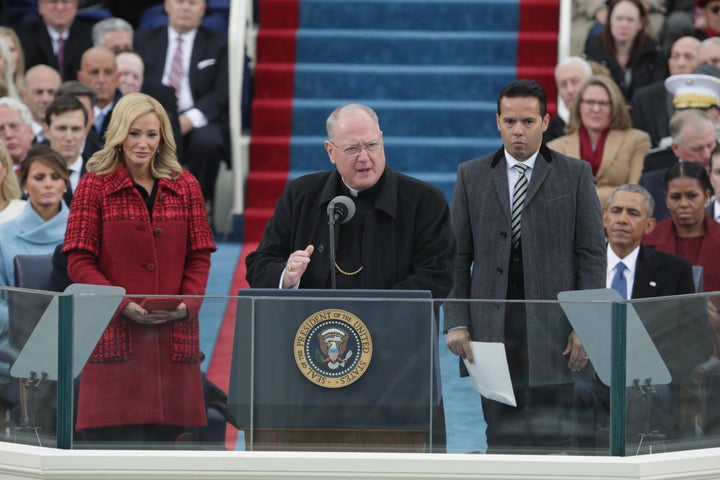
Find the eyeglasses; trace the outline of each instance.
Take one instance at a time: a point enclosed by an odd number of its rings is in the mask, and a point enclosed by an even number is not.
[[[381,141],[376,141],[370,142],[364,145],[353,145],[343,148],[334,143],[332,140],[327,140],[334,146],[341,150],[341,152],[348,156],[353,157],[357,157],[361,154],[363,147],[367,153],[370,154],[376,153],[382,145]]]
[[[609,101],[593,100],[589,100],[581,99],[580,102],[582,105],[591,110],[595,108],[596,106],[602,109],[607,108],[609,108],[611,104]]]

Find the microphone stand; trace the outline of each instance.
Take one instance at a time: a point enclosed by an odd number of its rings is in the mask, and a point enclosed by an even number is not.
[[[335,230],[335,214],[331,212],[328,216],[329,218],[328,224],[330,237],[329,248],[330,272],[330,289],[336,289],[336,278],[335,265],[336,261]]]

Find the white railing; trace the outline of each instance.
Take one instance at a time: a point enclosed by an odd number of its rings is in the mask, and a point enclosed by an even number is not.
[[[249,159],[247,146],[242,137],[242,87],[244,79],[244,59],[253,25],[253,7],[252,0],[234,0],[231,2],[228,35],[229,96],[230,130],[230,137],[233,183],[233,198],[232,215],[240,215],[244,214],[245,182],[249,166]]]

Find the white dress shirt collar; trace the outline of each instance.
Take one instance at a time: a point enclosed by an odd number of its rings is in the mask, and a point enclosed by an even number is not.
[[[624,272],[628,290],[628,299],[632,299],[632,294],[634,283],[634,279],[640,247],[639,245],[626,256],[621,259],[613,250],[609,243],[607,246],[607,266],[606,287],[611,288],[612,279],[615,274],[617,264],[622,261],[625,265],[626,268]]]

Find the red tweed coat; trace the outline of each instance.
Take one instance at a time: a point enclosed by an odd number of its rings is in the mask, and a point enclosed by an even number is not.
[[[134,186],[126,168],[122,166],[103,178],[91,172],[83,176],[75,194],[69,218],[63,251],[68,255],[68,273],[75,283],[124,286],[128,295],[204,295],[209,270],[211,253],[215,247],[199,185],[191,174],[184,171],[177,180],[160,179],[151,219],[141,195]],[[186,320],[152,326],[131,322],[119,313],[129,301],[140,301],[136,297],[124,300],[98,343],[81,375],[76,429],[136,424],[204,425],[206,421],[200,372],[198,311],[201,301],[186,300],[189,314]]]

